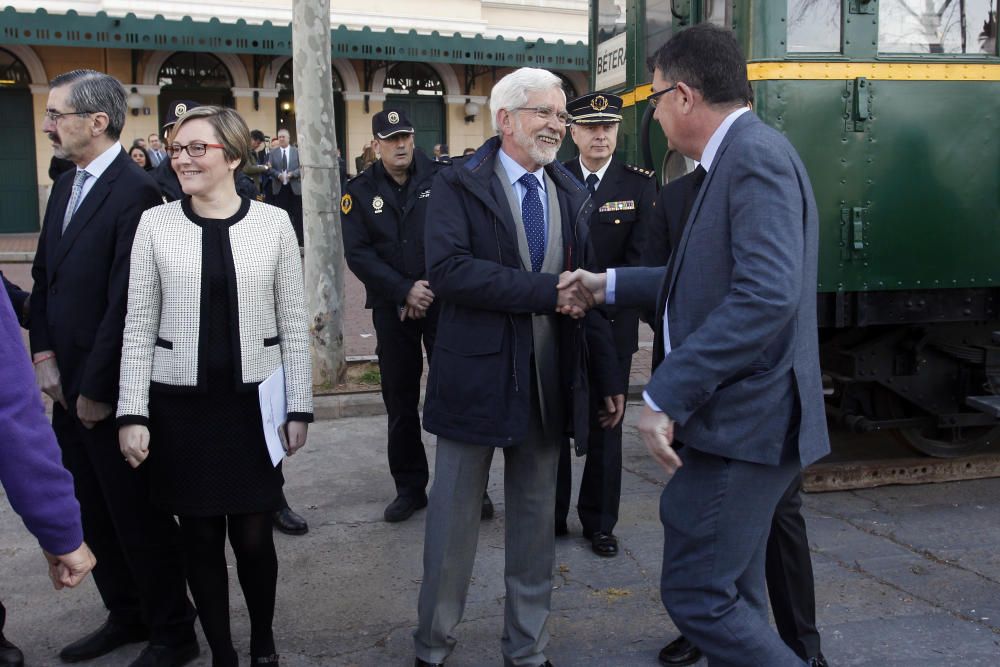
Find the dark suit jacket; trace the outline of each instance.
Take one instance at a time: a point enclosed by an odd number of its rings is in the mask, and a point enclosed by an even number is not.
[[[654,214],[656,195],[656,183],[652,172],[629,166],[614,155],[592,198],[593,210],[590,219],[590,238],[594,253],[596,267],[602,272],[611,267],[639,265],[646,231]],[[610,319],[618,356],[623,357],[633,354],[638,349],[638,309],[627,309],[608,307],[607,312]],[[577,179],[584,182],[579,158],[574,158],[564,164]]]
[[[292,188],[293,195],[301,196],[301,170],[299,160],[299,155],[297,147],[289,145],[287,149],[288,153],[286,169],[289,175],[288,185]],[[271,166],[267,173],[271,180],[272,194],[277,195],[282,186],[280,175],[282,171],[280,167],[281,159],[281,148],[279,147],[270,152],[268,160]]]
[[[656,337],[662,337],[662,318],[667,316],[672,351],[655,370],[646,389],[653,401],[677,422],[676,437],[687,446],[719,456],[770,465],[780,462],[786,437],[797,429],[800,462],[805,466],[829,452],[819,361],[816,314],[818,216],[814,197],[803,163],[785,137],[747,112],[734,122],[719,148],[676,247],[669,276],[664,269],[632,268],[617,271],[616,304],[644,306],[656,303]],[[668,312],[663,306],[669,293]]]
[[[30,339],[32,352],[51,350],[55,352],[65,396],[72,406],[78,393],[100,402],[115,402],[118,391],[120,357],[126,308],[131,246],[142,211],[161,203],[159,191],[149,174],[133,163],[123,149],[93,186],[80,205],[64,234],[61,228],[75,173],[67,172],[54,185],[46,210],[32,271],[34,286],[31,294]]]
[[[162,162],[150,172],[159,188],[162,198],[160,204],[164,199],[168,202],[178,200],[183,198],[184,194],[179,182],[179,180],[171,165],[171,160],[168,159]]]

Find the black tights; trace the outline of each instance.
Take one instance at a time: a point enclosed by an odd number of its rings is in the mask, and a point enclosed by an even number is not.
[[[238,576],[246,601],[251,624],[251,657],[268,656],[275,653],[272,630],[277,578],[277,559],[273,541],[271,512],[265,513],[211,517],[179,517],[184,545],[186,573],[203,630],[212,651],[214,667],[225,667],[239,665],[232,642],[230,626],[228,576],[225,549],[225,539],[228,525],[229,540],[236,558]]]

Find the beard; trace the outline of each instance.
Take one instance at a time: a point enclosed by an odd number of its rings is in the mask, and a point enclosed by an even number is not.
[[[561,141],[558,136],[553,136],[549,131],[544,129],[539,131],[534,137],[530,136],[522,127],[518,118],[515,115],[514,124],[514,140],[528,155],[534,162],[542,166],[547,165],[554,161],[561,145]],[[551,146],[539,146],[534,139],[539,136],[550,136],[556,140],[555,144]]]

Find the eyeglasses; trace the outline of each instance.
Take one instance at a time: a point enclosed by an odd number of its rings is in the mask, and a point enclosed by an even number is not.
[[[193,142],[187,145],[173,144],[166,147],[166,151],[171,159],[175,159],[180,157],[182,151],[186,151],[190,157],[200,157],[206,154],[208,148],[216,148],[223,149],[226,147],[221,144],[212,144],[197,142]]]
[[[652,94],[647,97],[646,100],[650,105],[651,107],[655,108],[657,105],[661,97],[662,96],[676,89],[678,84],[675,84],[661,91]]]
[[[81,111],[75,112],[58,112],[50,110],[46,110],[44,113],[44,117],[48,120],[54,122],[58,122],[60,118],[65,116],[86,115],[90,115],[96,112]]]
[[[556,112],[553,108],[542,106],[538,107],[518,107],[511,110],[514,111],[529,111],[534,113],[540,120],[548,121],[555,117],[562,125],[570,125],[571,117],[566,111]]]

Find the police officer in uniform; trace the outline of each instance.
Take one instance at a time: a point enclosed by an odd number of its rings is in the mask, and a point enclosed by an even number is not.
[[[347,265],[366,287],[366,308],[370,308],[376,333],[382,392],[388,418],[388,459],[390,472],[395,482],[397,497],[385,508],[384,517],[387,522],[402,522],[427,504],[426,488],[429,477],[418,409],[424,349],[429,359],[432,354],[439,306],[426,277],[424,250],[424,228],[433,177],[438,169],[448,166],[450,161],[434,162],[414,146],[414,128],[403,111],[385,110],[372,116],[372,130],[381,158],[348,182],[341,203],[343,235]]]
[[[590,191],[594,206],[590,222],[590,233],[599,271],[614,267],[639,265],[644,231],[655,205],[656,186],[652,171],[625,163],[615,156],[622,98],[606,93],[592,93],[567,102],[567,111],[572,116],[571,135],[580,155],[564,164]],[[618,542],[613,530],[617,522],[621,488],[621,423],[613,430],[603,430],[597,422],[600,401],[596,398],[591,408],[591,427],[587,454],[577,507],[585,538],[591,541],[593,551],[600,556],[613,557],[618,554]],[[611,320],[620,369],[626,384],[630,373],[632,355],[637,349],[639,313],[635,310],[608,307],[608,315]],[[557,485],[555,533],[560,536],[567,533],[567,518],[571,493],[571,460],[568,444],[561,453]]]

